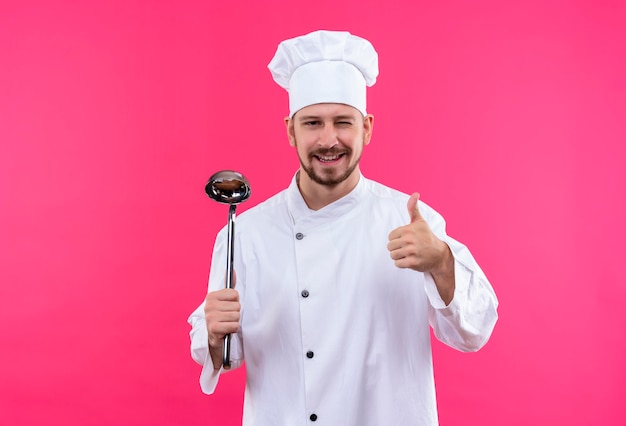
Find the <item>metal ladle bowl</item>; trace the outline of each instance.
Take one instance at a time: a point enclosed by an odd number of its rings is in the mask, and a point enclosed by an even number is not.
[[[205,191],[210,198],[220,203],[227,204],[238,204],[248,199],[251,194],[250,186],[248,181],[241,173],[230,170],[224,170],[216,173],[209,179],[205,187]]]

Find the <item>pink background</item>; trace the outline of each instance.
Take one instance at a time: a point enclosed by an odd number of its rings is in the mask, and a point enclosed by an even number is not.
[[[619,1],[394,1],[374,2],[323,0],[310,3],[199,1],[12,1],[0,3],[0,425],[139,425],[240,424],[244,377],[240,370],[224,377],[217,394],[204,397],[198,386],[199,367],[189,358],[187,316],[203,299],[213,239],[226,220],[226,208],[209,201],[202,189],[211,173],[228,167],[244,171],[253,185],[253,196],[239,211],[243,211],[285,187],[298,164],[285,136],[282,119],[287,112],[287,95],[274,84],[266,67],[279,41],[317,29],[345,29],[372,40],[380,55],[381,76],[369,95],[369,109],[377,118],[372,144],[365,151],[361,167],[366,176],[407,192],[416,191],[447,218],[449,233],[469,245],[498,292],[501,317],[490,343],[478,354],[462,354],[435,342],[434,351],[441,425],[621,425],[626,414],[626,351],[623,273],[626,205],[626,3]]]

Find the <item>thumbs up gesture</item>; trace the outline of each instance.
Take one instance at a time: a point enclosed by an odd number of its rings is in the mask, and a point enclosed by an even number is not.
[[[389,241],[387,247],[396,266],[400,268],[408,268],[422,272],[429,272],[435,275],[443,273],[449,274],[449,269],[453,264],[453,259],[449,247],[434,234],[427,223],[421,215],[418,208],[419,194],[415,192],[408,200],[407,207],[411,223],[393,230],[389,235]]]

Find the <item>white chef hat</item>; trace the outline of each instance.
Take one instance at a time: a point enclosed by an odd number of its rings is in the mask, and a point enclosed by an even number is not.
[[[329,31],[321,30],[280,42],[275,55],[268,66],[275,81],[289,92],[290,118],[303,107],[319,103],[340,103],[352,106],[366,116],[366,86],[371,87],[376,81],[378,74],[378,55],[369,41],[344,31]]]

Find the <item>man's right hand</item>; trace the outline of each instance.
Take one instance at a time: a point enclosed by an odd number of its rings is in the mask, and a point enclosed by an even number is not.
[[[236,333],[239,329],[240,310],[239,295],[235,288],[224,289],[208,293],[206,297],[204,310],[209,342],[209,348],[215,370],[221,368],[224,337],[228,334]]]

